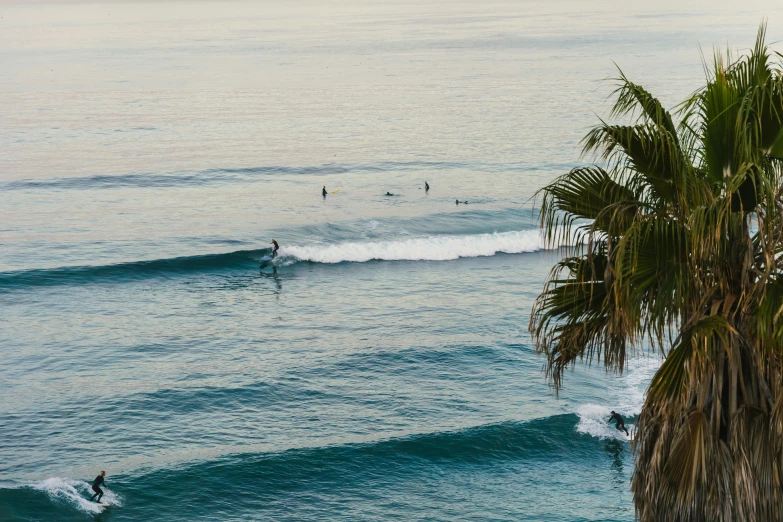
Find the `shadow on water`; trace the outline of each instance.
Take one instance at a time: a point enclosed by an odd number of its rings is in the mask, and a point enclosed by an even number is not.
[[[259,272],[261,277],[274,283],[275,288],[273,291],[274,295],[279,299],[279,296],[282,292],[282,284],[281,279],[278,274],[277,268],[275,265],[271,265],[271,270],[265,270],[263,266],[261,268]]]
[[[623,442],[616,440],[608,440],[605,445],[605,450],[611,459],[611,469],[621,474],[624,472],[623,465],[625,446]]]

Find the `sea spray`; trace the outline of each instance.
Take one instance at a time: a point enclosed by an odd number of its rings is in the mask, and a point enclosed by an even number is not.
[[[660,361],[654,357],[642,357],[630,361],[623,376],[610,381],[606,395],[607,403],[603,404],[583,404],[576,407],[575,412],[579,417],[579,422],[576,428],[578,432],[590,435],[601,439],[614,438],[625,440],[627,436],[615,428],[614,424],[606,424],[611,411],[615,411],[626,417],[633,417],[639,414],[644,403],[646,387],[660,365]],[[626,422],[626,427],[631,430],[633,425]]]
[[[83,481],[57,477],[52,477],[39,482],[28,484],[31,488],[45,493],[54,501],[59,501],[68,503],[83,511],[91,513],[99,513],[105,508],[89,500],[86,498],[93,495],[89,483]],[[113,493],[104,486],[104,495],[102,498],[102,502],[117,506],[121,505],[121,498],[117,495]]]

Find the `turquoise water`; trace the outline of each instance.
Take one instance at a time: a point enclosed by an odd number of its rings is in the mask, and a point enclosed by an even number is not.
[[[249,2],[71,3],[0,3],[0,102],[0,351],[0,520],[465,520],[631,521],[633,456],[626,438],[603,422],[613,408],[633,420],[658,361],[654,356],[634,359],[622,377],[578,366],[557,398],[548,386],[527,332],[530,308],[559,252],[543,248],[531,200],[537,188],[579,162],[578,140],[606,107],[614,61],[671,105],[698,87],[702,72],[697,44],[750,45],[762,15],[769,16],[771,42],[783,31],[782,9],[754,2],[717,4],[708,13],[688,3],[637,7],[619,4],[466,2],[336,5]],[[89,483],[101,469],[107,470],[107,509],[87,502]],[[274,237],[282,247],[273,265],[258,267]]]

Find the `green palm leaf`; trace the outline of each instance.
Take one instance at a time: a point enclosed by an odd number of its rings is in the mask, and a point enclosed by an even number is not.
[[[680,122],[675,126],[672,116],[650,93],[621,74],[611,117],[631,117],[634,121],[618,124],[602,122],[584,138],[584,152],[594,152],[603,165],[576,168],[543,189],[541,223],[551,243],[559,243],[575,234],[581,236],[567,257],[557,264],[534,306],[530,324],[537,350],[545,356],[547,373],[556,390],[561,386],[565,370],[580,360],[602,362],[609,370],[622,371],[633,351],[656,347],[664,360],[650,384],[645,404],[637,420],[636,467],[631,485],[639,519],[644,522],[766,520],[783,522],[783,76],[764,42],[765,30],[761,26],[755,47],[746,56],[715,55],[704,87],[678,106]]]

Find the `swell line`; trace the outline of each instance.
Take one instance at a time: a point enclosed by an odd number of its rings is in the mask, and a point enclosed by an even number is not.
[[[325,264],[352,263],[362,263],[370,261],[447,261],[461,258],[493,256],[497,254],[516,254],[540,251],[549,247],[539,229],[484,234],[428,236],[382,241],[345,242],[332,244],[320,243],[281,247],[277,259],[262,261],[261,268],[272,268],[286,267],[304,262]],[[139,261],[97,266],[82,266],[0,272],[0,292],[27,287],[87,284],[107,281],[121,282],[194,272],[214,272],[224,270],[249,270],[259,268],[258,261],[270,253],[269,248],[145,261]]]
[[[124,282],[147,279],[155,277],[193,272],[215,271],[223,269],[240,268],[250,269],[258,266],[256,260],[270,250],[243,250],[227,253],[142,261],[135,261],[108,265],[90,266],[73,266],[48,269],[37,269],[6,272],[0,273],[0,292],[23,287],[69,285],[97,283],[105,281]]]
[[[384,172],[403,172],[423,169],[430,170],[470,169],[474,171],[491,172],[524,172],[538,170],[567,170],[571,164],[552,164],[533,166],[524,164],[436,162],[412,161],[414,162],[382,162],[366,164],[328,164],[308,166],[267,166],[236,168],[217,168],[189,171],[154,173],[135,173],[39,179],[24,179],[0,183],[0,187],[6,190],[28,190],[43,189],[66,190],[91,190],[125,188],[161,188],[181,186],[196,186],[219,182],[249,182],[266,179],[270,176],[295,176],[300,175],[321,176],[357,172],[367,173]]]
[[[245,495],[252,508],[265,506],[279,498],[289,498],[290,491],[304,491],[313,495],[331,495],[337,483],[343,492],[362,490],[370,483],[383,489],[409,477],[425,477],[446,468],[480,469],[491,463],[510,464],[519,461],[534,467],[549,466],[556,461],[581,462],[586,466],[605,456],[606,446],[600,439],[577,431],[577,414],[560,414],[528,421],[509,421],[454,430],[408,435],[367,442],[341,442],[279,451],[247,450],[196,462],[173,464],[147,471],[112,475],[113,485],[121,485],[122,495],[115,495],[111,501],[127,505],[123,509],[129,513],[152,506],[169,511],[172,516],[188,505],[197,505],[208,511],[227,509],[237,495]],[[94,512],[95,508],[85,501],[89,484],[82,480],[54,477],[37,482],[21,484],[0,484],[0,508],[12,506],[22,520],[31,513],[45,513],[54,518],[63,516],[63,502],[75,512]],[[616,453],[623,450],[618,443],[608,449]]]

